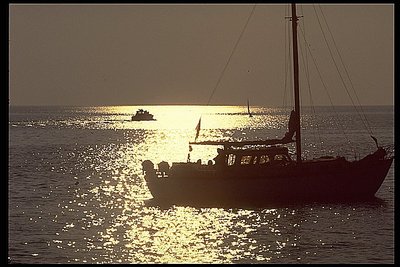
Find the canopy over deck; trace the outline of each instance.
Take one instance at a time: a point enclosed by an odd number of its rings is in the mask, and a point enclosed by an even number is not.
[[[225,147],[238,147],[249,146],[264,145],[268,145],[285,144],[295,142],[294,140],[290,139],[286,139],[286,141],[283,137],[283,139],[272,139],[266,140],[246,141],[239,141],[235,142],[229,141],[209,141],[193,142],[189,142],[190,145],[221,145]]]

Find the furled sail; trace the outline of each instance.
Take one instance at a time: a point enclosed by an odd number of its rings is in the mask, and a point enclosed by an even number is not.
[[[288,126],[288,132],[285,133],[285,135],[282,140],[292,140],[293,137],[295,132],[296,132],[296,117],[297,115],[295,111],[293,110],[292,109],[290,116]]]

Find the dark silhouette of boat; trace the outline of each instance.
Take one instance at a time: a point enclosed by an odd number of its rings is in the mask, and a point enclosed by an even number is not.
[[[290,115],[287,132],[281,139],[277,139],[236,142],[215,141],[191,142],[189,148],[193,145],[214,145],[224,147],[217,149],[218,155],[206,164],[202,164],[200,160],[196,162],[190,162],[189,157],[187,162],[175,162],[170,166],[165,160],[156,166],[149,160],[145,160],[142,164],[144,177],[153,197],[156,202],[164,204],[203,206],[266,206],[275,203],[298,203],[304,201],[318,201],[325,202],[347,200],[365,200],[373,198],[383,182],[394,159],[394,153],[387,147],[378,146],[376,138],[372,136],[377,146],[376,151],[358,160],[350,161],[340,156],[334,157],[326,156],[310,160],[301,159],[301,146],[298,61],[297,40],[297,25],[296,6],[292,3],[292,19],[293,64],[295,107]],[[292,159],[284,145],[296,142],[296,159]],[[197,128],[196,141],[200,127],[200,120]]]
[[[155,120],[153,115],[149,113],[149,111],[141,109],[140,109],[138,110],[137,110],[135,115],[132,115],[132,121],[148,121]]]

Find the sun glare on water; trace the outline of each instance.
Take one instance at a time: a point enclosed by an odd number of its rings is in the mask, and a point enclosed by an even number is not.
[[[264,129],[268,128],[272,130],[286,127],[285,120],[287,119],[285,113],[281,117],[273,116],[268,116],[268,112],[273,109],[260,108],[256,107],[253,112],[261,114],[250,118],[247,114],[247,107],[243,106],[180,106],[127,106],[103,107],[104,111],[110,114],[117,114],[109,117],[111,124],[106,126],[116,129],[129,129],[138,131],[142,131],[141,141],[146,144],[147,152],[147,157],[154,162],[167,161],[171,163],[173,161],[186,161],[189,146],[189,142],[194,141],[196,134],[196,127],[201,117],[200,133],[197,141],[213,140],[216,141],[237,141],[251,139],[251,135],[257,134],[258,131],[263,133]],[[216,155],[216,148],[207,146],[194,146],[192,154],[192,159],[201,159],[206,160],[210,159]],[[139,108],[147,110],[154,115],[154,121],[130,121],[131,117]],[[276,134],[269,138],[277,138]],[[264,135],[260,138],[267,138]]]
[[[11,192],[16,195],[22,192],[26,196],[23,201],[16,197],[10,205],[11,214],[22,223],[11,225],[15,239],[12,249],[19,249],[11,257],[13,262],[49,263],[278,263],[283,261],[288,263],[320,261],[329,257],[337,239],[338,228],[355,225],[347,224],[349,216],[360,212],[340,207],[320,207],[316,213],[312,208],[284,208],[251,210],[241,209],[199,208],[180,206],[164,207],[150,206],[147,202],[152,196],[143,176],[141,163],[145,160],[150,160],[155,164],[166,160],[169,164],[188,161],[189,143],[195,140],[196,127],[201,117],[201,126],[197,141],[228,141],[259,140],[282,137],[287,130],[290,111],[276,108],[252,107],[252,118],[248,115],[246,106],[119,106],[115,107],[75,107],[55,108],[44,107],[35,109],[30,107],[23,109],[9,127],[14,133],[11,152],[16,156],[22,150],[24,157],[9,157],[16,162],[11,170],[15,172]],[[329,126],[320,129],[324,147],[336,153],[343,143],[335,132],[334,123],[329,119],[332,114],[321,108],[322,114],[316,124]],[[217,147],[193,145],[189,160],[195,163],[199,158],[205,164],[216,156]],[[313,125],[310,114],[305,112],[303,137],[304,152],[317,143],[311,131]],[[147,110],[154,115],[155,121],[132,121],[131,116],[140,108]],[[360,137],[355,113],[350,124],[346,126],[354,139]],[[392,135],[387,127],[381,130],[379,140],[391,140]],[[345,242],[352,242],[359,234],[354,234],[350,231],[343,232]],[[362,147],[373,144],[368,135],[365,143],[355,143]],[[329,231],[322,237],[315,227]],[[377,216],[363,218],[371,223]],[[348,118],[349,114],[345,109],[341,116]],[[21,232],[21,227],[25,228],[29,235]],[[340,254],[349,259],[354,260],[350,255]]]
[[[281,127],[278,121],[266,120],[267,115],[249,118],[246,107],[162,106],[145,106],[137,107],[106,107],[92,108],[93,120],[97,121],[90,131],[99,130],[114,131],[114,139],[94,146],[90,145],[73,154],[67,154],[68,161],[74,160],[81,174],[74,177],[75,185],[69,188],[74,200],[58,204],[63,213],[75,214],[75,220],[66,220],[63,229],[52,242],[60,249],[65,250],[67,246],[75,248],[76,260],[83,262],[156,262],[160,263],[229,262],[239,259],[243,252],[249,253],[248,257],[258,257],[259,260],[268,261],[268,258],[253,254],[252,250],[260,249],[248,236],[253,226],[244,224],[237,221],[242,211],[231,211],[217,208],[204,210],[187,207],[172,207],[166,210],[144,205],[144,200],[152,198],[142,175],[141,162],[147,158],[156,164],[161,161],[176,162],[186,162],[189,149],[189,141],[194,141],[197,124],[201,116],[201,128],[198,140],[237,140],[244,139],[261,129],[260,125],[270,124],[277,128]],[[212,159],[216,154],[216,147],[196,146],[191,153],[191,161]],[[154,115],[155,121],[131,121],[131,117],[139,107],[145,109]],[[78,233],[77,229],[86,231],[87,235],[80,240],[86,244],[69,243],[71,236]],[[91,251],[92,258],[86,259],[85,252]],[[257,110],[265,113],[269,111]]]

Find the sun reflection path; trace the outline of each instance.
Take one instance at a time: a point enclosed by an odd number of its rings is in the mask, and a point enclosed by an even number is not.
[[[139,248],[140,253],[136,250],[131,262],[175,263],[216,263],[225,261],[221,256],[221,251],[220,246],[223,242],[224,236],[229,233],[229,229],[220,219],[222,214],[226,221],[226,215],[222,210],[216,209],[210,209],[205,213],[193,208],[177,207],[164,211],[154,208],[147,208],[145,214],[142,218],[140,224],[130,223],[131,229],[126,233],[131,243],[126,246],[130,249]]]
[[[186,207],[175,207],[165,210],[144,206],[143,200],[149,197],[149,192],[141,175],[141,163],[145,158],[157,163],[163,160],[176,161],[186,161],[188,142],[193,136],[195,124],[199,114],[204,113],[204,107],[185,112],[184,107],[176,107],[176,115],[182,115],[183,119],[171,126],[171,120],[163,120],[162,108],[153,110],[155,117],[161,119],[153,124],[137,125],[122,132],[115,131],[112,141],[96,142],[69,154],[69,160],[76,160],[74,199],[68,203],[62,204],[62,215],[66,218],[63,229],[52,242],[61,250],[74,249],[74,253],[69,262],[124,263],[198,263],[267,262],[286,246],[287,240],[279,240],[279,225],[273,226],[279,215],[271,211],[264,219],[256,212],[243,210],[205,209],[198,209]],[[226,137],[237,134],[236,138],[247,138],[248,131],[236,131],[237,125],[244,127],[248,120],[237,108],[229,111],[236,120],[228,121],[221,120],[214,125],[205,123],[203,138],[221,136]],[[213,157],[214,148],[205,148],[199,147],[193,151],[193,158],[209,159]],[[260,242],[259,233],[264,221],[268,223],[267,242]],[[134,123],[124,120],[123,125]]]
[[[239,263],[270,262],[272,258],[279,259],[282,250],[287,246],[296,246],[296,237],[290,241],[286,235],[282,237],[281,232],[287,232],[286,226],[278,225],[282,215],[276,210],[266,210],[262,213],[246,210],[202,209],[197,209],[186,207],[175,207],[165,210],[154,208],[146,208],[140,220],[128,221],[130,228],[126,236],[129,242],[125,245],[127,249],[132,251],[130,259],[131,262],[164,263]]]

